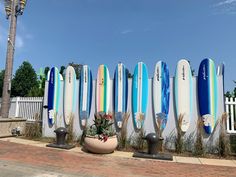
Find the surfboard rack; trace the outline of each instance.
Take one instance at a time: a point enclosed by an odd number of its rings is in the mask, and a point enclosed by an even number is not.
[[[75,145],[70,145],[65,143],[65,138],[67,133],[68,135],[68,133],[67,129],[63,127],[60,127],[55,130],[54,131],[56,134],[56,143],[48,144],[45,146],[50,147],[64,149],[70,149],[75,147]]]
[[[48,105],[44,105],[43,108],[46,109],[48,108]]]
[[[171,154],[159,153],[158,150],[159,150],[158,147],[159,143],[162,143],[163,139],[162,137],[157,137],[159,136],[155,133],[150,133],[144,138],[147,142],[148,146],[148,152],[135,152],[133,155],[133,157],[144,158],[157,159],[164,160],[168,160],[172,161],[173,160],[173,156]]]

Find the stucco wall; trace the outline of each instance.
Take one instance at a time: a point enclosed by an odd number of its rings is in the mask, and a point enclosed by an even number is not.
[[[65,126],[63,118],[63,81],[61,84],[61,90],[60,105],[57,122],[52,128],[48,128],[47,113],[47,109],[44,108],[43,113],[43,136],[50,137],[55,137],[54,131],[56,127]],[[176,123],[177,123],[174,109],[173,88],[173,78],[170,78],[170,104],[168,120],[167,125],[163,132],[163,136],[166,140],[166,138],[171,136],[175,136],[176,132]],[[185,134],[185,137],[188,137],[192,132],[192,134],[196,133],[197,120],[199,117],[199,113],[196,88],[197,88],[197,77],[193,77],[193,112],[191,121],[190,126],[188,130]],[[152,103],[152,79],[149,79],[149,92],[147,113],[144,125],[144,129],[146,133],[155,132],[154,123]],[[220,117],[224,111],[223,83],[221,76],[217,77],[218,85],[218,117]],[[74,132],[77,137],[81,135],[82,131],[79,123],[78,110],[77,108],[75,113],[74,124]],[[96,81],[94,79],[93,84],[93,92],[92,105],[91,112],[89,120],[89,125],[93,124],[93,117],[95,110],[95,85]],[[217,137],[218,137],[218,133],[219,125],[211,136],[204,135],[204,139],[205,143],[214,144]],[[131,115],[128,122],[128,136],[133,136],[135,131],[133,127],[132,114]],[[129,82],[129,86],[128,107],[128,111],[131,112],[131,95],[132,81],[130,78]],[[47,105],[47,92],[45,92],[44,99],[44,105]],[[113,96],[111,96],[110,105],[110,112],[112,112],[112,108]],[[79,88],[79,83],[77,79],[77,88]],[[47,82],[45,88],[47,91],[48,84]],[[113,80],[111,80],[111,86],[113,85]],[[78,106],[78,98],[76,104],[78,108]],[[112,87],[111,87],[111,94],[113,89]]]

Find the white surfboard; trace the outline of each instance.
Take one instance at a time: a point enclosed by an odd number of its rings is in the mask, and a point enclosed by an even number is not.
[[[65,75],[64,88],[64,102],[63,106],[64,110],[64,116],[65,124],[68,125],[69,125],[70,122],[72,118],[73,119],[75,111],[76,93],[76,74],[74,69],[72,66],[68,66],[66,69]]]
[[[190,125],[192,109],[192,74],[189,62],[186,60],[183,59],[179,61],[176,68],[175,79],[175,91],[174,89],[175,97],[175,105],[177,118],[181,117],[179,116],[182,115],[183,117],[183,119],[181,124],[181,128],[182,132],[186,132],[188,129]]]

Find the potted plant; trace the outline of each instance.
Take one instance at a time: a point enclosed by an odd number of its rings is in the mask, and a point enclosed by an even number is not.
[[[104,154],[106,153],[110,153],[114,151],[118,144],[116,134],[112,126],[114,122],[113,121],[113,116],[110,114],[99,113],[94,115],[95,119],[94,120],[94,124],[89,127],[86,131],[86,135],[84,141],[84,148],[91,152],[96,153],[100,153]]]

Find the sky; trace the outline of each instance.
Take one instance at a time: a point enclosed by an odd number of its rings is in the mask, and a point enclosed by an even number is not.
[[[123,62],[132,74],[137,62],[142,61],[147,65],[150,78],[153,76],[155,64],[160,60],[166,62],[169,67],[171,76],[174,76],[176,65],[179,60],[183,58],[190,60],[191,66],[195,71],[195,75],[197,75],[199,65],[202,59],[207,58],[212,58],[215,62],[216,66],[223,62],[225,63],[225,89],[232,91],[236,85],[232,82],[236,79],[236,0],[135,0],[35,0],[28,0],[23,16],[18,16],[16,44],[14,59],[14,71],[26,60],[30,62],[38,73],[40,67],[49,67],[66,65],[70,62],[90,65],[94,79],[97,74],[97,69],[100,64],[106,64],[112,77],[118,62]],[[5,17],[5,13],[3,1],[0,1],[0,70],[5,69],[6,51],[9,22]]]

